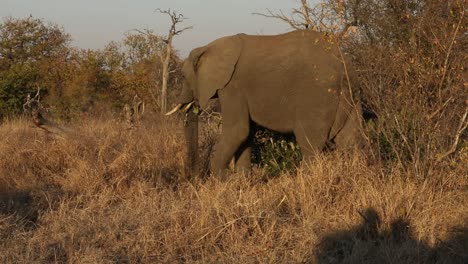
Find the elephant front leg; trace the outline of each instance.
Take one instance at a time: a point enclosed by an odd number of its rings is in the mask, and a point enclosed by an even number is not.
[[[227,174],[229,165],[232,159],[235,158],[239,165],[247,166],[247,157],[250,156],[250,150],[242,150],[242,147],[246,142],[249,136],[250,126],[248,109],[247,104],[239,87],[227,87],[217,92],[220,100],[222,115],[222,130],[220,138],[216,146],[211,167],[211,172],[225,178]],[[238,157],[234,157],[236,153],[240,153]]]
[[[221,135],[220,139],[216,145],[211,166],[211,172],[223,178],[228,174],[229,170],[229,166],[230,162],[247,138],[249,133],[249,126],[241,123],[237,123],[234,125],[229,125],[229,123],[225,123],[223,126]],[[247,156],[250,156],[250,150],[246,150],[241,152],[240,159],[242,165],[246,167],[246,162]]]

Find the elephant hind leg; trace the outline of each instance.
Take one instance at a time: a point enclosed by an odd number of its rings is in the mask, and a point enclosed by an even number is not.
[[[244,173],[245,174],[249,174],[251,170],[251,153],[252,149],[250,139],[247,139],[241,146],[235,154],[235,166],[236,172]]]
[[[363,143],[363,139],[360,130],[360,121],[359,117],[357,113],[352,112],[341,130],[336,135],[333,140],[336,144],[336,148],[342,150],[349,150],[358,148],[362,147]]]
[[[309,125],[298,124],[294,130],[295,137],[301,149],[301,152],[303,157],[303,161],[309,162],[311,158],[319,152],[323,151],[327,146],[326,144],[327,140],[327,129],[323,128],[308,124]]]
[[[249,134],[246,140],[241,144],[240,148],[236,151],[235,156],[235,166],[236,172],[243,173],[247,175],[250,174],[251,170],[252,156],[252,147],[254,143],[255,129],[252,129],[255,125],[252,120],[249,125]]]

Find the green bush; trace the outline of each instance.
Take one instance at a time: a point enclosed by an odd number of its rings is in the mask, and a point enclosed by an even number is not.
[[[254,137],[253,159],[253,163],[264,169],[265,173],[272,176],[275,176],[285,172],[294,172],[302,158],[299,146],[297,144],[294,135],[290,134],[284,134],[272,131],[265,128],[257,128]]]

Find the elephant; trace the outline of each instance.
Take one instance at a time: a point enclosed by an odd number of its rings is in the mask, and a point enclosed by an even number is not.
[[[178,104],[168,115],[183,109],[187,112],[185,131],[189,159],[188,166],[193,175],[198,170],[197,135],[198,123],[197,114],[189,109],[196,107],[204,109],[211,98],[218,98],[221,106],[222,130],[211,161],[211,173],[226,176],[229,165],[234,157],[236,171],[248,172],[251,168],[251,126],[252,122],[277,132],[294,134],[302,152],[303,159],[308,159],[318,151],[322,151],[331,145],[341,149],[354,148],[360,144],[360,127],[362,112],[360,102],[352,97],[357,92],[351,86],[347,67],[338,45],[327,35],[311,30],[298,30],[278,35],[253,35],[239,34],[220,38],[206,45],[192,50],[182,66],[183,80],[182,89]]]

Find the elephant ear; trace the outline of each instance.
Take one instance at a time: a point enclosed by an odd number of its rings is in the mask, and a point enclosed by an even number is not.
[[[235,36],[225,37],[217,40],[204,47],[193,50],[194,56],[193,62],[196,75],[197,83],[196,95],[199,101],[201,108],[205,108],[209,100],[216,94],[217,90],[224,88],[230,81],[235,71],[235,68],[241,52],[242,46],[242,42],[239,36]]]

